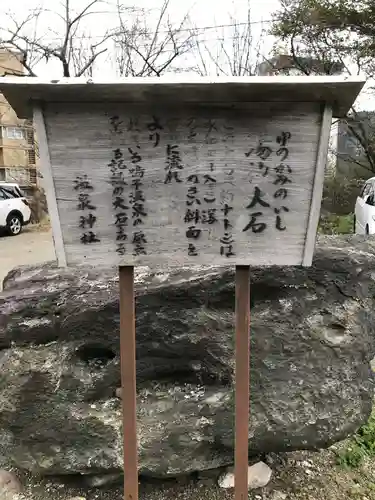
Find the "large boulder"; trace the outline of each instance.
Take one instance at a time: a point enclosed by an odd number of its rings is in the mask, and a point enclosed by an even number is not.
[[[84,269],[57,270],[53,263],[45,266],[14,270],[6,279],[0,301],[0,454],[3,461],[39,474],[113,474],[122,469],[121,402],[116,395],[120,386],[118,280],[114,270]],[[325,447],[344,438],[366,420],[371,411],[374,387],[370,367],[375,351],[375,260],[374,243],[363,239],[327,238],[318,243],[313,268],[253,268],[251,288],[251,390],[250,451],[253,455],[274,451]],[[234,273],[232,268],[212,267],[161,271],[140,268],[136,276],[139,466],[141,474],[161,477],[218,467],[233,462],[233,377]]]

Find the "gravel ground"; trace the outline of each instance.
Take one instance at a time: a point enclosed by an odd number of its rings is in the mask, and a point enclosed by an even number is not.
[[[266,488],[249,492],[248,498],[252,500],[375,500],[375,461],[369,461],[365,463],[359,469],[345,469],[335,464],[335,452],[331,449],[314,453],[310,452],[295,452],[269,457],[267,461],[272,468],[274,473],[270,483]],[[141,481],[139,500],[234,500],[233,490],[220,490],[215,484],[213,479],[207,479],[200,481],[195,478],[185,478],[179,480],[164,482],[157,481],[145,483]],[[25,493],[11,500],[60,500],[123,500],[122,487],[94,489],[85,489],[73,484],[69,485],[58,480],[44,480],[40,481],[32,480],[26,476],[20,477],[25,489]]]

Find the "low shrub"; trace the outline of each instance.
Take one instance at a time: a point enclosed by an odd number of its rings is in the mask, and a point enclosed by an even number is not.
[[[359,194],[364,182],[364,179],[356,179],[350,178],[340,175],[335,176],[331,175],[326,177],[324,182],[322,206],[324,212],[332,213],[340,215],[346,215],[352,213],[354,210],[356,199]]]
[[[375,410],[374,410],[368,422],[360,428],[357,432],[348,442],[343,448],[336,451],[337,463],[342,466],[349,468],[355,468],[359,466],[366,457],[375,457]]]
[[[321,216],[319,224],[318,231],[321,234],[335,235],[340,234],[349,234],[354,233],[354,215],[355,214],[351,213],[347,215],[328,214]]]

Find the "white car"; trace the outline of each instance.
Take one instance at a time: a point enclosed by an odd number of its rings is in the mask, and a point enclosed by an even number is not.
[[[375,234],[375,177],[372,177],[365,182],[360,194],[357,198],[355,209],[355,234],[366,234],[368,235]]]
[[[28,202],[18,185],[19,184],[11,183],[0,182],[0,228],[5,228],[11,236],[18,235],[21,231],[23,226],[30,222],[31,212]]]

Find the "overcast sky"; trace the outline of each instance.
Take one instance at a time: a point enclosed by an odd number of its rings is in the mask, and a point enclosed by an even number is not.
[[[211,48],[215,46],[217,39],[225,39],[226,43],[230,43],[230,39],[233,35],[233,30],[229,27],[220,27],[224,25],[229,25],[234,16],[239,22],[247,22],[248,0],[170,0],[168,12],[172,24],[178,26],[183,18],[188,14],[190,19],[190,24],[205,29],[199,30],[199,39]],[[62,1],[58,0],[1,0],[0,7],[0,12],[11,12],[18,21],[24,19],[27,13],[41,6],[45,7],[45,13],[39,18],[38,33],[48,39],[57,42],[62,30],[61,20],[53,12],[63,13]],[[261,36],[262,30],[269,27],[269,21],[279,5],[279,0],[252,0],[250,4],[253,35],[255,44],[262,40],[262,52],[266,55],[271,50],[273,39],[269,36]],[[94,7],[101,12],[100,16],[91,16],[86,18],[84,27],[85,32],[98,39],[117,22],[116,7],[116,0],[106,0],[99,6]],[[148,10],[148,24],[156,23],[164,0],[120,0],[123,6],[143,8]],[[61,71],[59,67],[50,63],[38,66],[38,75],[47,77],[56,78],[61,77]],[[72,8],[78,10],[86,6],[90,0],[70,0]],[[181,64],[187,67],[192,66],[194,62],[189,55]],[[11,23],[6,17],[0,14],[3,26]],[[101,68],[109,69],[101,58]],[[217,29],[211,28],[214,26],[221,26]]]
[[[180,25],[182,19],[188,14],[190,19],[189,26],[195,26],[199,28],[199,40],[213,52],[224,39],[226,48],[230,44],[234,34],[231,26],[221,26],[230,24],[233,18],[245,23],[247,19],[248,6],[250,1],[253,44],[260,60],[264,57],[268,57],[275,40],[264,31],[270,28],[270,21],[273,15],[280,7],[279,0],[170,0],[168,12],[171,23],[176,27]],[[18,21],[25,19],[26,15],[40,6],[44,6],[44,13],[40,18],[37,31],[38,36],[50,41],[58,46],[63,28],[62,22],[55,12],[63,13],[63,2],[59,0],[0,0],[0,17],[2,26],[10,25],[9,18],[1,13],[11,12]],[[104,0],[101,4],[95,7],[101,14],[87,17],[80,34],[89,35],[95,40],[100,40],[104,33],[108,30],[118,26],[118,17],[116,11],[116,0]],[[123,7],[133,7],[147,9],[147,25],[151,26],[156,23],[164,0],[119,0]],[[112,78],[116,76],[116,66],[113,56],[105,55],[98,60],[94,77]],[[37,69],[38,76],[54,79],[62,76],[61,67],[52,60],[45,63],[40,64]],[[195,51],[194,56],[190,53],[176,60],[176,66],[187,73],[194,72],[198,59]],[[359,102],[362,108],[375,108],[372,89],[370,97],[363,94]],[[91,0],[70,0],[72,9],[79,11],[88,4]],[[215,66],[211,64],[208,69],[211,76],[215,74]],[[257,54],[253,51],[253,60],[257,59]],[[108,53],[114,53],[112,44]]]
[[[182,16],[189,12],[199,26],[211,25],[216,22],[222,24],[228,21],[228,14],[236,12],[240,15],[246,14],[249,0],[171,0],[169,9],[173,20],[177,20]],[[25,13],[42,5],[50,10],[61,10],[61,0],[1,0],[1,10],[4,12],[11,11],[23,17]],[[250,3],[252,15],[254,21],[259,21],[263,19],[270,19],[272,15],[279,6],[279,0],[252,0]],[[121,3],[125,6],[129,6],[150,9],[152,4],[152,9],[156,11],[162,6],[164,0],[128,0]],[[115,0],[105,0],[100,10],[105,10],[109,11],[114,10]],[[72,7],[82,8],[89,3],[89,0],[70,0]]]

